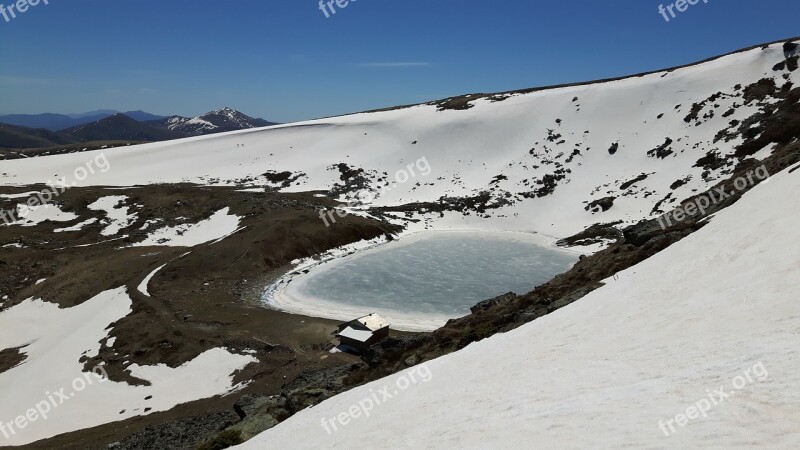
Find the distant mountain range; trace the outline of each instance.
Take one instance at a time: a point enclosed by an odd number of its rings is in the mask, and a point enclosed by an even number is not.
[[[179,134],[168,130],[152,126],[146,123],[138,121],[122,113],[118,113],[113,115],[92,123],[62,130],[59,133],[71,136],[80,141],[125,140],[136,141],[158,141],[181,138],[185,136]]]
[[[253,118],[231,108],[224,108],[193,118],[178,116],[160,116],[141,111],[132,111],[121,113],[108,110],[71,115],[52,114],[0,116],[0,149],[38,149],[87,142],[112,141],[145,142],[159,141],[267,126],[277,124],[258,118]]]
[[[37,148],[76,143],[77,141],[74,137],[42,128],[35,129],[5,124],[0,124],[0,147],[5,148],[21,149],[28,148]]]
[[[98,121],[116,114],[120,113],[120,111],[108,110],[100,110],[79,114],[56,114],[48,113],[32,115],[22,114],[16,114],[0,116],[0,123],[32,128],[43,128],[52,131],[57,131]],[[155,115],[142,111],[130,111],[121,113],[137,121],[147,121],[163,119],[164,116]]]

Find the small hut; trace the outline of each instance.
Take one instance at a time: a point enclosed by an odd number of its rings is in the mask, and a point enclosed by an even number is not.
[[[337,335],[341,346],[349,346],[361,352],[365,351],[369,346],[389,336],[389,322],[380,316],[373,313],[339,325]]]

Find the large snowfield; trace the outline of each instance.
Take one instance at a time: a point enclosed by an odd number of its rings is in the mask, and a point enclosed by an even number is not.
[[[607,285],[568,306],[509,333],[494,336],[426,364],[429,381],[405,372],[350,390],[298,414],[238,448],[350,448],[357,442],[380,448],[800,448],[800,309],[798,305],[800,254],[800,212],[795,207],[800,189],[800,171],[780,174],[746,194],[739,202],[718,214],[706,227],[653,257],[605,281]],[[393,398],[384,398],[384,387]]]
[[[425,364],[432,378],[409,385],[359,417],[353,418],[353,406],[408,377],[406,371],[354,389],[301,412],[242,446],[246,448],[342,448],[360,444],[380,448],[505,448],[513,446],[552,448],[800,447],[800,276],[799,208],[800,170],[780,173],[713,217],[707,226],[651,258],[606,280],[606,285],[573,304],[508,333],[497,335]],[[101,151],[2,161],[2,186],[24,186],[62,179],[75,186],[119,186],[121,193],[93,205],[108,212],[107,234],[112,235],[131,220],[128,209],[118,204],[128,186],[184,182],[219,186],[278,187],[269,175],[288,171],[298,178],[284,192],[327,191],[341,182],[340,163],[365,171],[372,193],[381,193],[372,206],[390,206],[470,196],[489,190],[494,201],[507,200],[510,204],[481,213],[412,214],[420,222],[406,222],[405,232],[452,230],[511,231],[538,234],[550,241],[568,237],[594,224],[622,221],[622,226],[655,217],[654,205],[663,200],[663,211],[728,177],[731,165],[706,170],[695,163],[712,149],[725,159],[744,139],[714,140],[734,120],[742,121],[760,110],[756,103],[743,104],[740,88],[766,77],[797,84],[799,72],[776,72],[772,67],[785,59],[781,43],[683,68],[614,81],[511,95],[501,101],[477,100],[471,109],[438,111],[435,105],[423,105],[187,139],[103,150],[111,169],[76,180],[74,174]],[[0,350],[19,347],[28,359],[0,375],[0,419],[8,421],[84,375],[81,356],[91,357],[108,345],[108,326],[131,312],[132,299],[121,286],[65,310],[32,297],[0,313]],[[2,444],[19,444],[174,407],[179,404],[234,391],[233,375],[256,358],[216,348],[175,369],[162,365],[131,368],[133,374],[152,383],[149,387],[113,382],[98,383],[86,389]],[[160,228],[139,245],[192,246],[224,238],[239,229],[241,218],[225,207],[200,223]],[[34,209],[23,226],[34,226],[45,220],[70,220],[55,204]],[[722,387],[731,394],[695,418],[687,419],[688,411]],[[695,122],[684,120],[694,105],[720,92],[713,115],[708,104]],[[564,175],[551,195],[528,195],[556,172]],[[608,197],[616,198],[611,209],[593,211],[587,204]],[[647,154],[671,139],[672,153],[663,158]],[[148,283],[163,265],[138,284],[140,293],[149,296]],[[773,150],[771,146],[753,156],[763,158]],[[421,171],[423,159],[431,171]]]
[[[725,56],[699,65],[615,81],[559,88],[511,96],[502,101],[476,100],[472,109],[438,111],[435,105],[422,105],[390,111],[358,114],[180,140],[104,150],[110,171],[96,171],[80,181],[71,175],[99,155],[98,151],[4,161],[2,184],[30,184],[66,178],[66,184],[124,186],[155,183],[186,182],[219,185],[273,186],[263,173],[288,171],[304,175],[284,191],[327,190],[340,181],[340,172],[331,166],[343,163],[380,177],[385,171],[390,188],[381,193],[381,183],[374,179],[370,189],[379,195],[374,206],[395,205],[418,201],[434,201],[443,196],[467,196],[495,187],[495,198],[513,198],[514,203],[481,216],[452,213],[425,216],[426,220],[409,226],[409,231],[428,229],[470,229],[535,232],[560,238],[574,234],[595,223],[622,220],[632,223],[649,216],[654,204],[673,192],[673,201],[691,196],[694,191],[707,189],[725,168],[712,171],[709,180],[703,180],[704,167],[694,167],[697,160],[715,148],[723,156],[730,155],[743,138],[714,142],[715,135],[733,120],[744,120],[760,108],[755,104],[744,105],[736,85],[746,86],[768,76],[784,82],[771,67],[785,59],[781,43]],[[538,181],[562,168],[569,171],[553,194],[537,198],[522,198],[519,193],[535,189]],[[728,93],[701,111],[701,116],[715,108],[715,116],[690,123],[684,121],[693,105],[719,92]],[[586,210],[587,203],[609,196],[618,196],[612,209],[597,215]],[[665,158],[648,156],[647,152],[663,145],[670,137],[674,153]],[[622,188],[622,184],[644,173],[650,176],[629,188]],[[692,178],[674,190],[669,187],[678,179]],[[735,105],[733,114],[724,118],[722,113]],[[617,142],[619,148],[613,156],[608,151]],[[508,178],[491,183],[499,174]],[[790,73],[790,80],[797,80],[797,71]]]

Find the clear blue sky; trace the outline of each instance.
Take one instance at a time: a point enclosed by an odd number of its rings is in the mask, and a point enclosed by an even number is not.
[[[675,0],[357,0],[327,19],[318,6],[318,0],[49,0],[49,5],[39,4],[6,23],[0,15],[0,113],[75,113],[98,109],[143,110],[159,114],[195,115],[225,106],[273,121],[292,121],[428,100],[472,92],[490,92],[609,77],[679,65],[759,43],[800,35],[800,0],[702,0],[668,23],[658,14],[658,6]],[[6,7],[13,0],[0,0]]]

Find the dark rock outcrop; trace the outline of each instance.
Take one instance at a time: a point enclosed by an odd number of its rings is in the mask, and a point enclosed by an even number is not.
[[[483,311],[489,309],[494,306],[506,304],[512,301],[518,297],[514,292],[509,292],[500,296],[482,301],[470,308],[471,312],[475,313],[479,311]]]

